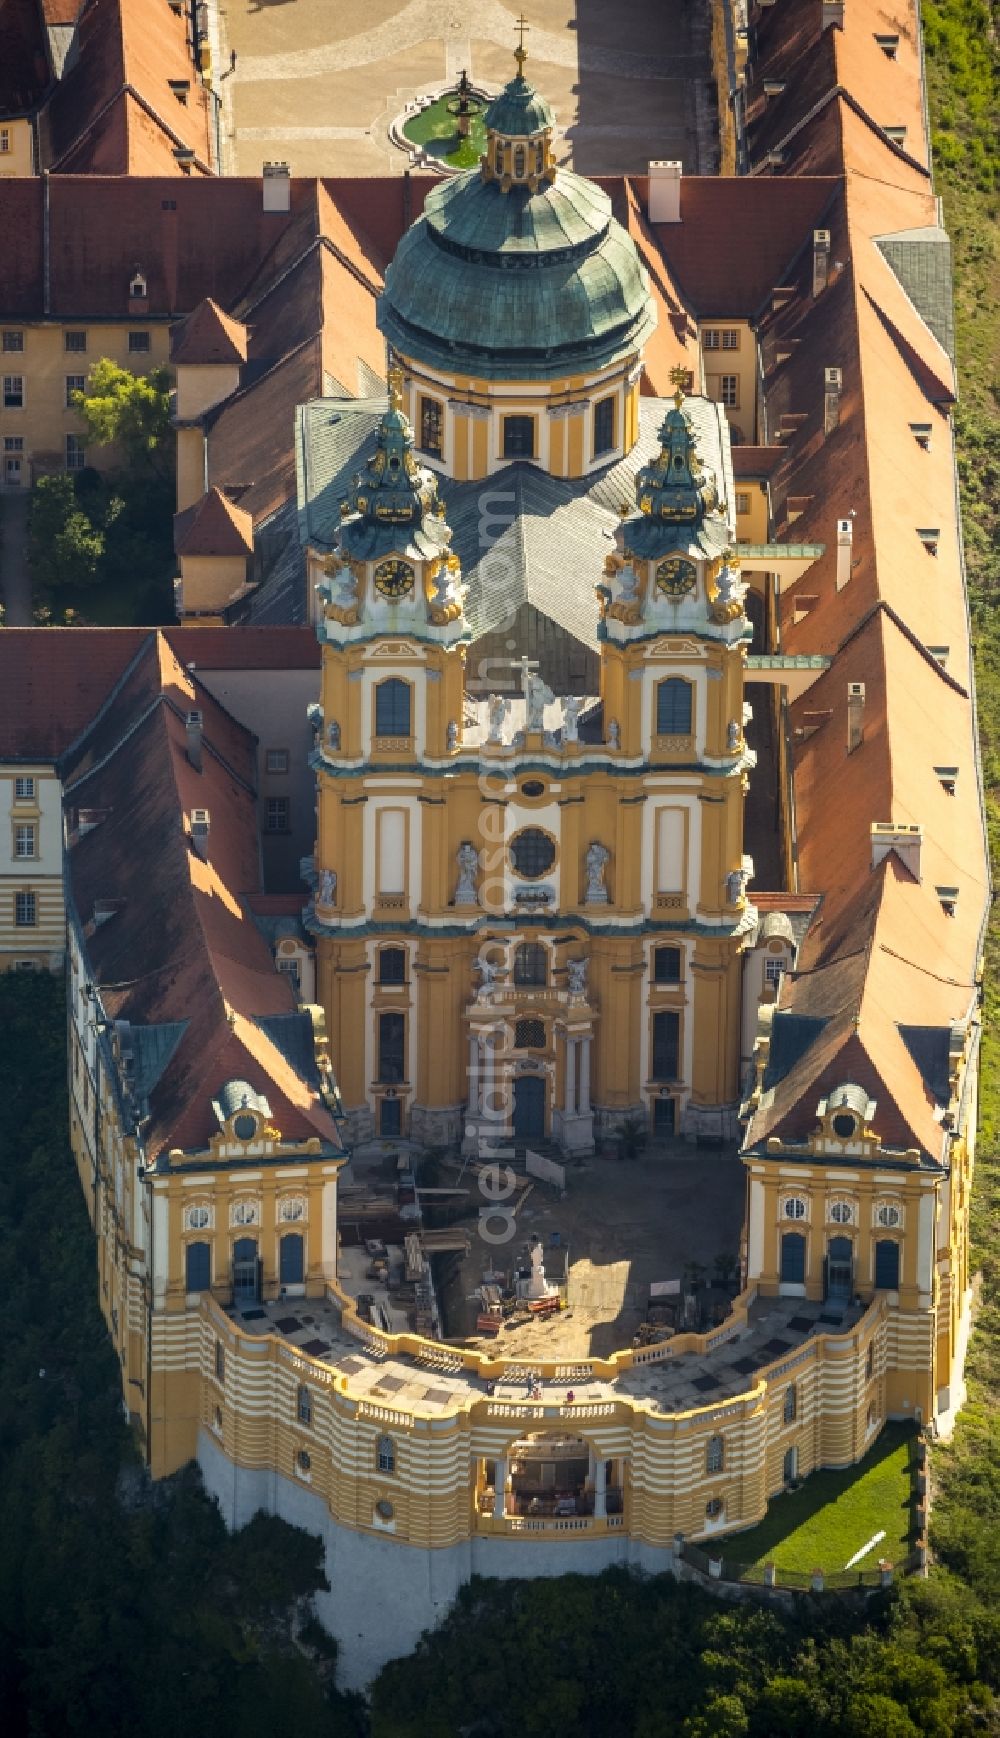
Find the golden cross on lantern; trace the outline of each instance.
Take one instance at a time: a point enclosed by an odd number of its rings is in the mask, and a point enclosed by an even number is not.
[[[690,371],[680,366],[675,366],[670,372],[669,378],[675,389],[675,404],[679,407],[683,399],[685,391],[688,385]]]
[[[518,64],[519,73],[523,72],[523,64],[527,57],[527,51],[524,46],[524,34],[529,28],[523,13],[515,22],[515,26],[519,31],[519,43],[515,51],[515,58]]]
[[[391,408],[398,411],[403,409],[402,391],[404,380],[404,371],[398,364],[394,364],[387,370],[387,378]]]

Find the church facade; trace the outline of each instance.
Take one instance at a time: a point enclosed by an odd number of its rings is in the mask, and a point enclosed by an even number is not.
[[[741,954],[752,925],[742,811],[753,754],[746,745],[743,682],[750,627],[736,552],[728,428],[721,408],[700,397],[643,403],[655,444],[640,459],[637,384],[656,309],[633,242],[611,216],[607,195],[551,161],[552,115],[520,72],[491,110],[482,170],[443,182],[396,254],[379,312],[393,355],[390,405],[373,425],[369,405],[339,411],[359,440],[341,459],[345,474],[361,458],[316,585],[324,687],[315,723],[318,823],[311,925],[317,941],[319,995],[330,1016],[350,1139],[407,1135],[428,1145],[545,1141],[579,1154],[632,1119],[660,1134],[733,1139],[740,1094]],[[485,511],[530,465],[532,486],[607,470],[619,459],[617,514],[596,512],[586,493],[564,494],[568,512],[593,524],[590,570],[562,575],[597,645],[595,692],[567,692],[564,658],[540,669],[510,619],[505,658],[479,659],[489,578],[477,570],[472,600],[448,521],[448,485],[458,482],[464,523],[471,493]]]

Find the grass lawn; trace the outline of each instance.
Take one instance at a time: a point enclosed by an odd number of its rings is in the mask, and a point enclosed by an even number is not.
[[[914,1435],[911,1425],[888,1424],[863,1462],[853,1468],[815,1472],[796,1489],[773,1499],[765,1519],[751,1530],[726,1536],[725,1555],[747,1566],[773,1561],[781,1568],[808,1573],[819,1567],[829,1574],[845,1569],[850,1558],[882,1528],[886,1536],[857,1563],[857,1569],[873,1569],[881,1557],[897,1562],[909,1552],[911,1483],[910,1464]]]
[[[455,92],[447,92],[430,106],[406,121],[403,127],[404,136],[413,144],[422,146],[430,153],[441,158],[452,167],[461,168],[475,167],[486,145],[486,135],[481,114],[473,117],[468,139],[460,144],[458,138],[456,117],[447,111],[447,103],[455,98]]]

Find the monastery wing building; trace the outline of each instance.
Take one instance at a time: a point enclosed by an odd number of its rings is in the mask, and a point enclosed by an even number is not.
[[[154,1477],[196,1458],[231,1525],[265,1508],[323,1536],[331,1591],[319,1600],[353,1684],[414,1643],[468,1577],[676,1565],[680,1543],[752,1526],[792,1480],[861,1459],[889,1417],[946,1432],[963,1397],[983,926],[988,884],[951,422],[955,393],[947,242],[930,178],[914,6],[892,36],[873,30],[871,7],[788,0],[754,10],[750,63],[735,36],[716,67],[738,125],[723,141],[742,174],[692,179],[672,162],[598,184],[555,164],[552,113],[523,66],[489,108],[480,168],[444,179],[268,186],[260,218],[200,277],[195,249],[155,317],[175,317],[179,629],[3,631],[2,779],[11,826],[0,926],[5,966],[68,968],[72,1141],[97,1240],[101,1305],[122,1364],[124,1400]],[[665,1169],[683,1153],[698,1168],[693,1233],[705,1230],[726,1165],[746,1192],[738,1276],[712,1319],[680,1303],[672,1327],[609,1343],[553,1314],[549,1354],[519,1339],[557,1300],[554,1246],[483,1256],[477,1332],[443,1338],[434,1257],[466,1255],[475,1224],[431,1228],[416,1158],[433,1148],[497,1202],[494,1160],[562,1177],[641,1132]],[[217,211],[219,181],[185,182],[185,210]],[[527,1324],[500,1332],[503,1291]],[[356,1624],[359,1584],[379,1620]],[[261,189],[231,184],[239,209]]]

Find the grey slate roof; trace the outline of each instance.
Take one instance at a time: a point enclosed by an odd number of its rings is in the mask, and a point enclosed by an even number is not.
[[[951,1094],[949,1067],[950,1061],[950,1030],[945,1027],[921,1026],[899,1024],[898,1030],[927,1087],[939,1104],[948,1105]]]
[[[635,502],[635,474],[658,448],[657,432],[672,401],[640,399],[640,438],[630,455],[589,477],[569,481],[553,477],[528,462],[511,463],[485,480],[461,483],[440,476],[439,489],[469,592],[465,610],[475,640],[495,630],[527,602],[586,646],[597,647],[598,608],[594,593],[619,520],[619,506]],[[314,401],[298,409],[296,433],[300,538],[319,550],[332,549],[341,522],[340,507],[354,475],[374,452],[376,427],[388,400]],[[700,457],[716,474],[722,502],[732,501],[732,475],[728,444],[723,441],[720,408],[706,399],[687,398],[684,406],[696,433]],[[707,519],[696,534],[703,553],[716,554],[726,545],[726,526]]]
[[[812,1046],[827,1023],[826,1019],[777,1010],[773,1018],[767,1065],[763,1083],[765,1093],[779,1084]]]
[[[301,1011],[275,1015],[259,1016],[253,1021],[271,1041],[298,1075],[317,1090],[322,1084],[315,1056],[315,1035],[310,1014]]]
[[[928,226],[874,237],[877,245],[915,307],[954,363],[955,345],[950,238],[944,228]]]
[[[132,1085],[135,1098],[142,1104],[146,1101],[164,1072],[188,1025],[188,1020],[129,1026],[129,1041],[133,1056]]]

